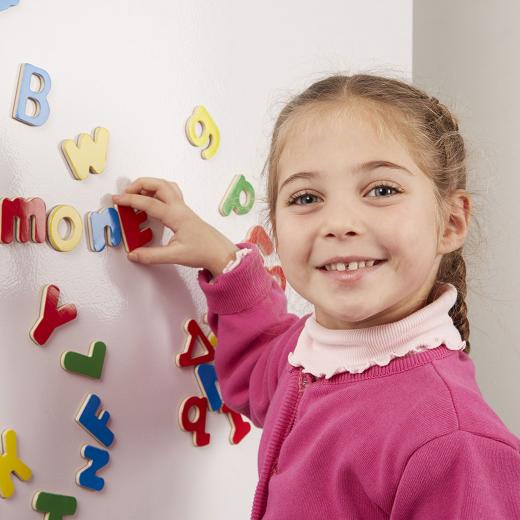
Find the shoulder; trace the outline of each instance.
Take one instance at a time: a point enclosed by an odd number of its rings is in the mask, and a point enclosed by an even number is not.
[[[518,437],[516,443],[505,442],[499,438],[487,436],[479,433],[459,429],[434,438],[417,447],[410,455],[407,462],[408,467],[412,461],[417,465],[417,461],[423,459],[436,459],[440,464],[441,460],[451,459],[456,460],[460,460],[468,458],[474,461],[487,459],[491,461],[495,464],[505,463],[512,458],[515,460],[516,467],[519,472],[517,476],[520,479],[520,443]]]
[[[476,378],[476,367],[469,355],[461,351],[452,356],[432,362],[432,368],[439,381],[439,392],[445,393],[451,403],[453,418],[456,422],[454,430],[459,430],[485,438],[494,439],[518,450],[520,446],[520,439],[510,432],[505,424],[486,400],[479,387]]]
[[[430,456],[432,462],[438,457],[457,457],[457,452],[476,459],[482,457],[489,460],[516,457],[516,464],[520,464],[520,439],[510,431],[501,419],[486,401],[479,388],[476,380],[474,363],[466,353],[459,351],[449,356],[435,360],[421,367],[402,374],[403,380],[394,387],[399,400],[393,410],[395,414],[393,422],[388,415],[386,420],[392,425],[386,431],[388,451],[386,455],[395,461],[395,474],[401,474],[411,461],[417,461]]]
[[[397,479],[413,453],[432,442],[431,446],[443,442],[439,439],[456,439],[460,442],[473,437],[483,439],[482,443],[494,443],[517,452],[520,448],[520,439],[511,432],[485,400],[477,386],[473,361],[461,350],[442,358],[389,376],[345,385],[332,385],[344,395],[344,400],[352,404],[343,410],[340,419],[345,426],[355,424],[366,431],[370,430],[370,435],[357,438],[358,449],[372,453],[375,464],[383,471],[388,471]]]
[[[520,453],[518,449],[497,439],[459,429],[445,435],[432,439],[415,450],[409,458],[402,472],[395,494],[392,509],[392,518],[409,518],[413,517],[430,518],[519,518],[520,510],[520,495],[517,490],[520,480]]]
[[[382,404],[380,407],[381,413],[386,414],[390,421],[390,414],[399,419],[393,421],[388,433],[399,438],[405,431],[409,442],[408,448],[412,450],[432,439],[461,430],[485,437],[495,439],[517,449],[520,441],[507,427],[485,399],[480,390],[475,375],[475,366],[472,359],[462,351],[455,351],[450,355],[434,360],[410,370],[391,376],[392,382],[381,393]],[[381,389],[388,382],[381,381]]]

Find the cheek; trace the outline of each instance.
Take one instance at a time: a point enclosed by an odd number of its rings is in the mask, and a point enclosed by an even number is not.
[[[282,264],[289,263],[295,259],[296,259],[301,249],[301,244],[302,238],[301,234],[290,226],[282,225],[277,228],[278,251],[277,252]]]
[[[283,219],[283,223],[279,222],[277,226],[277,237],[278,243],[277,254],[283,267],[287,280],[294,286],[298,277],[301,277],[303,273],[301,268],[302,264],[308,262],[309,248],[309,237],[302,231],[300,226],[295,224],[288,219]]]
[[[300,228],[300,223],[295,219],[288,215],[281,214],[283,215],[277,220],[277,236],[280,247],[286,247],[294,240],[301,239],[301,233],[297,233]]]
[[[436,242],[437,236],[435,222],[431,219],[423,217],[428,214],[423,211],[421,212],[408,212],[400,216],[397,222],[390,227],[390,222],[383,223],[379,229],[379,237],[381,241],[387,248],[388,254],[399,260],[400,264],[410,267],[425,263],[429,263],[435,256],[436,252]]]

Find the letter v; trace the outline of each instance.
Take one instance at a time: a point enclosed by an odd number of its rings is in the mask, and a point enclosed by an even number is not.
[[[184,367],[196,365],[203,363],[208,363],[214,360],[214,348],[198,324],[193,318],[184,322],[184,328],[189,337],[186,340],[184,352],[176,356],[176,363],[178,367]],[[197,357],[193,357],[195,345],[198,338],[207,352],[206,353]]]

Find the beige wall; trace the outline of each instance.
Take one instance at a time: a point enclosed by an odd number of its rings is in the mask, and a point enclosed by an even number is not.
[[[474,196],[475,212],[481,228],[472,223],[467,244],[468,290],[467,304],[469,308],[471,356],[476,365],[478,382],[486,400],[513,433],[520,434],[520,344],[516,327],[520,322],[520,277],[517,267],[520,244],[520,197],[520,170],[516,155],[520,133],[520,76],[518,54],[520,35],[517,28],[520,15],[520,3],[512,1],[436,1],[414,0],[413,71],[414,83],[449,106],[458,117],[468,152],[468,190],[478,193]]]

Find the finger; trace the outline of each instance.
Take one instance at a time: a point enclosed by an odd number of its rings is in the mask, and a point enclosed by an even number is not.
[[[177,183],[173,182],[170,182],[170,184],[173,190],[175,191],[182,201],[184,201],[183,193]]]
[[[120,195],[113,195],[112,199],[115,204],[123,206],[129,206],[135,209],[145,211],[149,216],[163,221],[168,211],[168,207],[166,204],[155,198],[147,196],[135,194],[124,194]]]
[[[153,197],[157,198],[155,194],[155,192],[144,189],[142,189],[141,191],[136,194],[152,197]]]
[[[148,247],[140,247],[128,253],[128,257],[131,261],[139,263],[146,264],[176,263],[175,254],[172,250],[171,244],[169,247],[162,246]]]
[[[128,186],[126,187],[125,192],[128,193],[139,194],[143,190],[152,193],[160,200],[166,203],[176,202],[179,198],[179,191],[172,188],[171,183],[162,179],[147,177],[143,177],[137,179]]]

